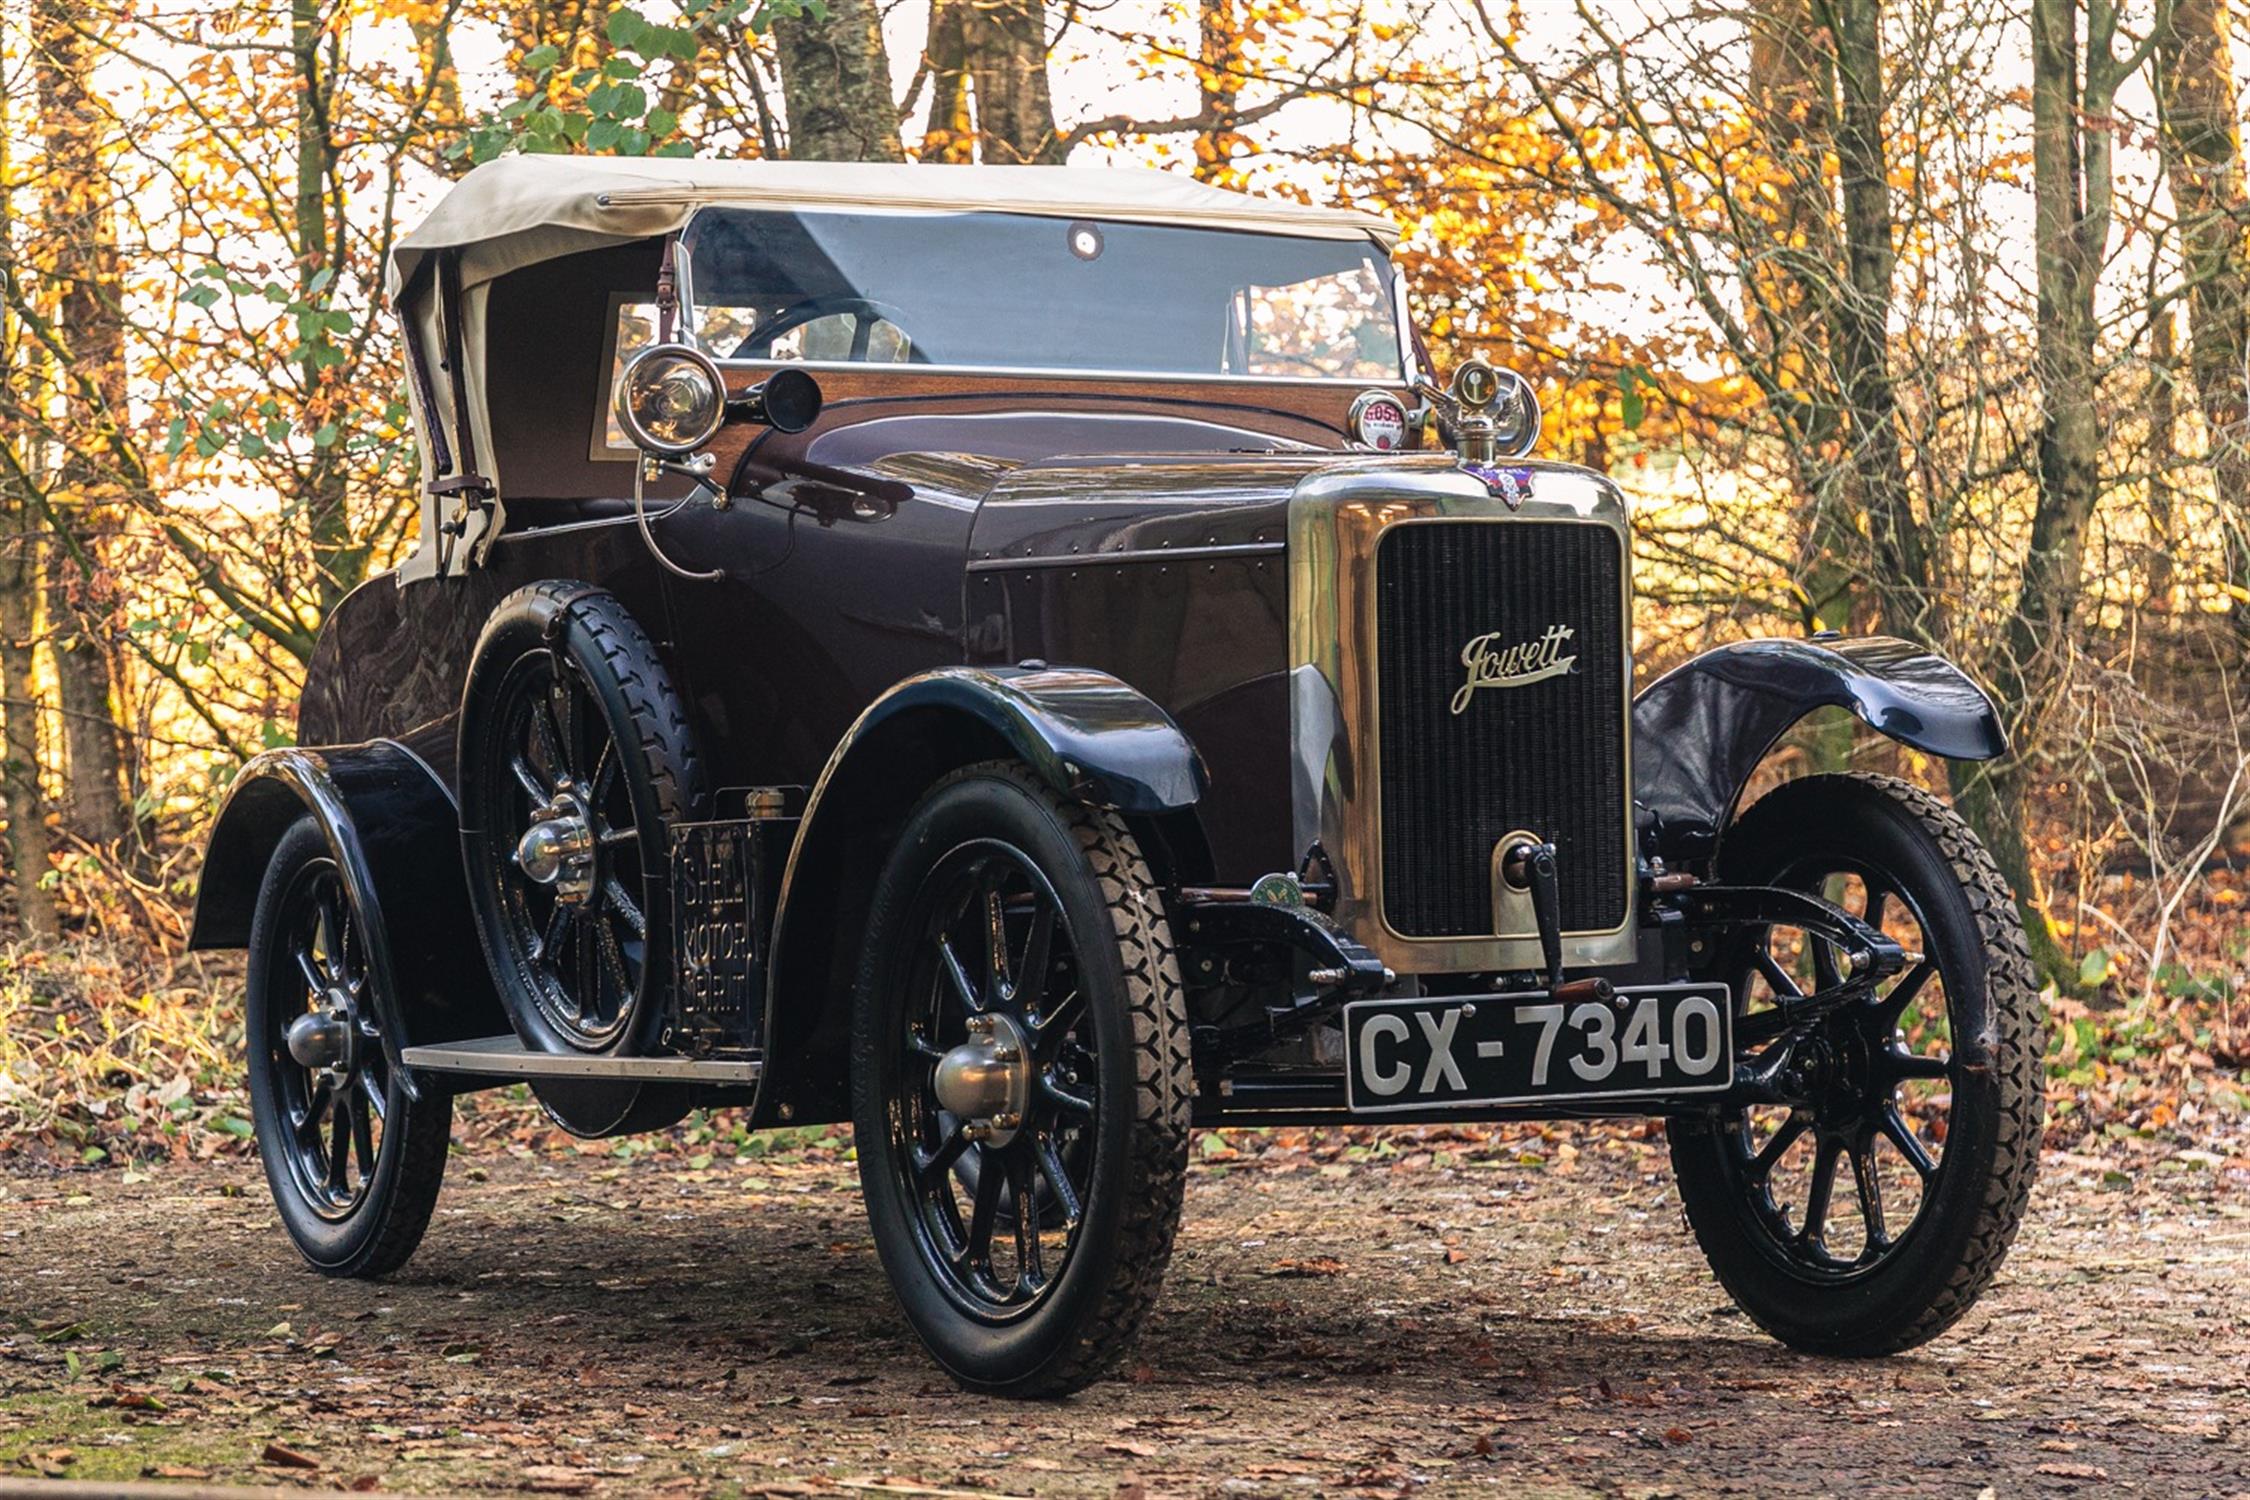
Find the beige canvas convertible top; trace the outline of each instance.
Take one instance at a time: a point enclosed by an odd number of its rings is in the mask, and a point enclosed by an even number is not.
[[[516,155],[501,158],[471,171],[392,252],[387,288],[395,300],[429,252],[450,248],[459,251],[461,284],[465,287],[559,255],[672,232],[704,205],[901,212],[1007,212],[1205,227],[1337,239],[1374,239],[1389,249],[1398,238],[1394,224],[1373,214],[1266,199],[1212,187],[1181,173],[1140,169]]]
[[[385,286],[408,336],[409,400],[420,441],[424,497],[422,545],[398,572],[401,582],[460,570],[480,559],[497,536],[518,448],[496,441],[493,406],[485,379],[493,339],[487,316],[500,278],[587,251],[651,241],[682,228],[697,209],[710,205],[909,214],[998,212],[1183,226],[1395,245],[1396,226],[1378,215],[1260,198],[1207,186],[1182,173],[1138,169],[515,155],[489,162],[468,173],[390,253]]]

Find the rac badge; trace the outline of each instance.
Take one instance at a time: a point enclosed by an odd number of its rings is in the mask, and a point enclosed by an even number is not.
[[[1531,491],[1534,471],[1523,467],[1499,467],[1463,462],[1458,466],[1462,471],[1481,482],[1491,496],[1502,500],[1511,511],[1519,510]]]
[[[1570,626],[1552,625],[1541,636],[1516,644],[1499,647],[1497,631],[1473,638],[1461,649],[1460,660],[1467,669],[1467,678],[1451,699],[1451,712],[1457,716],[1465,711],[1479,688],[1515,688],[1569,673],[1574,669],[1576,654],[1562,655],[1563,648],[1575,634]]]

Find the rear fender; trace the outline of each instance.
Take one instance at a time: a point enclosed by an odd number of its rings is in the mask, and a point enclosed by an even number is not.
[[[903,681],[865,710],[836,746],[811,792],[783,874],[768,970],[766,1028],[769,1064],[758,1113],[766,1119],[803,1122],[840,1119],[849,1114],[846,1003],[860,949],[856,940],[880,863],[909,811],[936,780],[964,766],[998,758],[1019,761],[1065,796],[1116,809],[1186,858],[1197,858],[1193,810],[1206,788],[1206,771],[1193,745],[1161,707],[1114,676],[1084,668],[958,667],[935,670]]]
[[[275,846],[297,818],[310,815],[321,828],[355,907],[366,924],[370,964],[385,1046],[394,1067],[403,1046],[505,1034],[513,1030],[497,1000],[471,920],[463,877],[454,804],[443,783],[422,759],[395,741],[379,740],[350,747],[270,750],[249,762],[235,780],[210,837],[188,946],[197,950],[247,947],[259,889]]]
[[[1841,706],[1894,740],[1947,759],[1987,760],[2007,752],[2006,732],[1990,697],[1947,658],[1894,638],[1877,636],[1852,639],[1768,639],[1730,644],[1705,652],[1651,684],[1634,700],[1632,752],[1635,798],[1644,819],[1642,851],[1676,861],[1708,858],[1756,766],[1785,732],[1816,708]]]

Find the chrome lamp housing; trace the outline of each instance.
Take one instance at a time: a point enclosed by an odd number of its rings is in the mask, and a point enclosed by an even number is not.
[[[726,417],[726,386],[716,361],[699,349],[680,343],[656,344],[634,355],[622,371],[615,400],[615,414],[628,437],[644,453],[661,458],[678,458],[701,448],[715,436]]]
[[[1541,432],[1541,414],[1537,398],[1528,380],[1516,372],[1473,357],[1457,367],[1449,386],[1443,390],[1426,381],[1418,383],[1417,389],[1436,411],[1441,434],[1449,441],[1464,464],[1484,466],[1530,454]]]

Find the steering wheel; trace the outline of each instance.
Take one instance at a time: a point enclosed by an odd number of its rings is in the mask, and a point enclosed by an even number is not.
[[[914,341],[905,328],[901,310],[888,303],[856,295],[838,294],[804,299],[787,307],[749,331],[730,354],[733,359],[771,359],[773,344],[783,335],[825,317],[848,315],[854,319],[849,361],[865,362],[872,332],[878,324],[888,323],[899,330],[911,350]]]

